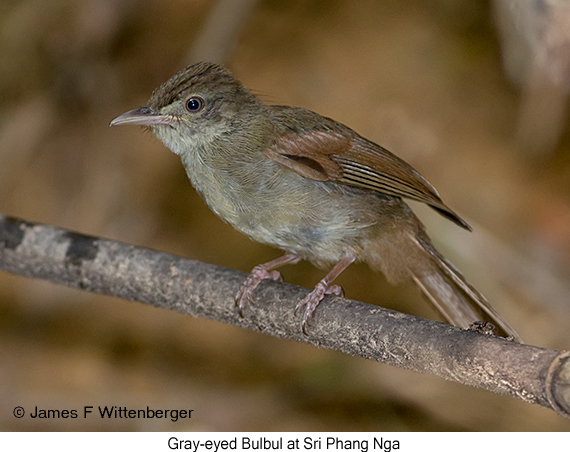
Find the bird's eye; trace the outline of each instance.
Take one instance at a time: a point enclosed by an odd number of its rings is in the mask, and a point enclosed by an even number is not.
[[[189,98],[186,102],[186,108],[189,112],[194,113],[196,113],[200,111],[204,108],[204,99],[198,96],[194,96]]]

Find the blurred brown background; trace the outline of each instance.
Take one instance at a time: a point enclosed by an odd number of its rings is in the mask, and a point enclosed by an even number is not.
[[[281,252],[251,242],[213,216],[191,187],[178,159],[151,136],[135,128],[108,128],[111,119],[129,109],[144,105],[153,89],[195,58],[222,59],[245,85],[269,102],[302,106],[337,119],[406,159],[437,187],[445,201],[476,228],[471,235],[424,208],[414,205],[440,248],[492,302],[530,344],[557,349],[570,348],[570,139],[566,116],[569,54],[564,20],[570,18],[555,0],[527,2],[532,8],[521,13],[511,1],[436,0],[341,0],[247,1],[224,16],[210,0],[3,0],[0,4],[0,212],[247,271]],[[332,352],[146,306],[93,295],[2,273],[0,279],[0,430],[570,430],[569,422],[544,409],[497,395]],[[137,408],[195,409],[191,421],[59,420],[15,419],[11,411],[15,406],[82,410],[84,405],[113,405]],[[353,265],[339,280],[349,297],[422,316],[438,318],[412,286],[392,287],[364,265]],[[310,288],[325,274],[304,263],[283,269],[287,280]],[[222,41],[218,47],[208,33],[207,21]]]

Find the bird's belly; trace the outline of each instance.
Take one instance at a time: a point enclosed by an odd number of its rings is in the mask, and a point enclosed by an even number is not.
[[[202,167],[202,179],[196,180],[187,165],[188,175],[211,209],[222,219],[253,240],[297,254],[317,264],[336,262],[348,253],[360,254],[363,245],[383,219],[379,212],[386,212],[386,204],[399,203],[399,198],[383,196],[371,191],[349,187],[330,182],[320,182],[307,179],[288,170],[262,167],[248,173],[256,176],[245,181],[226,172],[222,177],[220,173],[205,173]]]
[[[280,248],[286,251],[295,253],[318,264],[336,262],[348,253],[359,253],[362,247],[362,243],[369,235],[373,226],[377,223],[376,213],[373,206],[368,206],[364,209],[360,209],[343,190],[331,190],[328,186],[324,191],[311,180],[311,190],[308,195],[300,190],[280,192],[278,201],[268,204],[267,197],[261,203],[257,196],[255,200],[246,201],[241,209],[237,209],[231,219],[225,220],[253,240]]]

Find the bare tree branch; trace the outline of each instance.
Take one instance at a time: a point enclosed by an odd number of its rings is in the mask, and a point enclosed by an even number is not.
[[[0,215],[0,269],[23,276],[42,279],[83,290],[141,302],[199,317],[204,317],[263,332],[274,336],[288,338],[436,376],[449,380],[507,395],[550,408],[562,416],[570,417],[570,353],[529,346],[397,312],[344,298],[327,296],[317,309],[309,337],[302,334],[300,320],[292,314],[297,301],[307,294],[307,289],[280,282],[264,281],[255,292],[255,303],[247,307],[244,319],[238,315],[233,298],[246,275],[240,272],[143,248]]]

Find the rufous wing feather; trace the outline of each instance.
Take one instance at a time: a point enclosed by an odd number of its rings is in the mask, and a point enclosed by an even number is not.
[[[371,190],[393,196],[406,198],[426,203],[443,215],[465,229],[471,230],[469,225],[444,204],[434,187],[407,163],[387,150],[361,137],[350,129],[339,132],[314,130],[295,132],[281,136],[265,151],[265,155],[293,171],[307,178],[319,181],[330,181]]]

